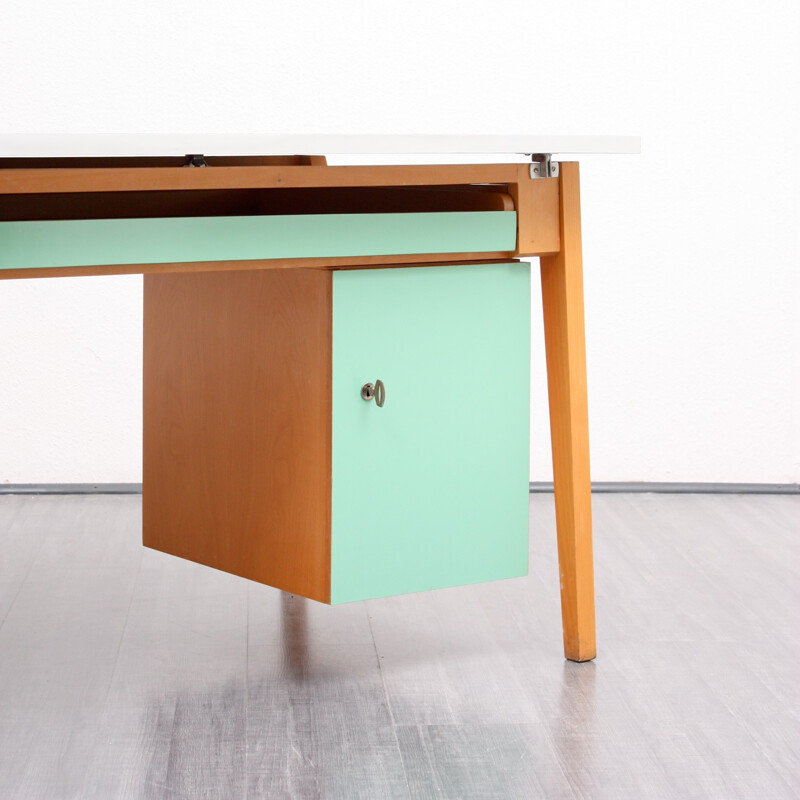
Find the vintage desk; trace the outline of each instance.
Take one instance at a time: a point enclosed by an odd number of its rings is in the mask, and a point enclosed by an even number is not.
[[[143,544],[328,604],[527,574],[528,559],[530,268],[520,257],[540,256],[566,658],[582,662],[595,657],[593,577],[578,163],[556,162],[551,153],[638,153],[639,139],[606,137],[292,137],[242,136],[0,137],[0,278],[144,273]],[[327,166],[325,154],[422,154],[528,153],[527,162]]]

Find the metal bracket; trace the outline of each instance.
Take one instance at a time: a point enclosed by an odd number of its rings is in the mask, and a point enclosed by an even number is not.
[[[532,162],[529,169],[530,179],[553,177],[558,177],[559,173],[559,166],[558,162],[551,160],[551,154],[532,154]]]
[[[208,165],[203,154],[187,154],[186,156],[187,162],[183,165],[186,167],[207,167]]]

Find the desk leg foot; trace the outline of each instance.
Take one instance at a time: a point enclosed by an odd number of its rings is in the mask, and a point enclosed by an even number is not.
[[[558,254],[541,258],[541,272],[553,464],[564,645],[566,659],[587,662],[596,656],[590,477],[589,462],[587,390],[580,214],[579,170],[577,163],[560,163],[560,217],[561,249]]]

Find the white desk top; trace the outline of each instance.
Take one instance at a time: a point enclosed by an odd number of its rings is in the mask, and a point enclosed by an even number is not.
[[[34,134],[0,134],[0,157],[12,158],[63,157],[171,156],[190,154],[229,156],[284,155],[391,154],[395,155],[448,154],[638,154],[641,148],[640,137],[626,136],[457,135],[272,135],[250,134]]]

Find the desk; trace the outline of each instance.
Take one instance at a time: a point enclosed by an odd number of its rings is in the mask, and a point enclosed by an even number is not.
[[[144,283],[143,543],[147,546],[329,604],[524,575],[528,564],[530,268],[520,257],[540,257],[565,655],[580,662],[596,656],[578,163],[551,159],[551,153],[639,152],[639,139],[619,137],[214,137],[64,137],[0,136],[0,279],[143,273]],[[402,154],[533,153],[531,162],[329,166],[323,153]]]

